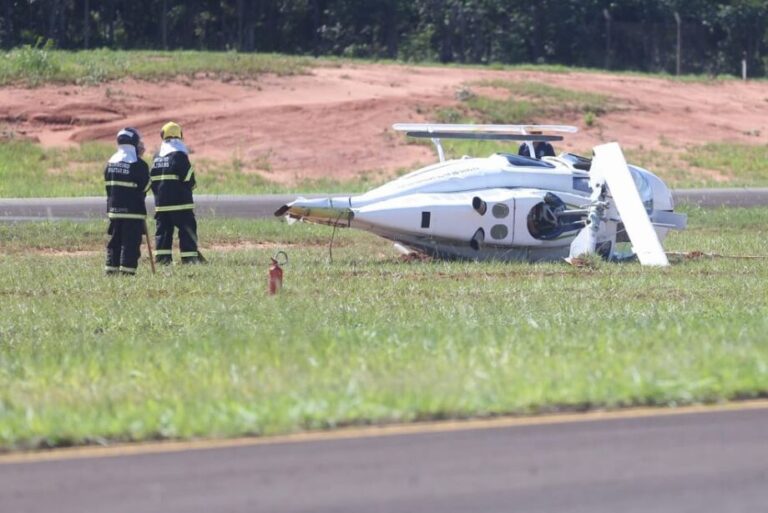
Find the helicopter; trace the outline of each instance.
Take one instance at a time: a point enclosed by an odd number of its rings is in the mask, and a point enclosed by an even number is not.
[[[520,142],[529,155],[536,155],[535,143],[564,140],[561,134],[577,132],[577,127],[562,125],[496,125],[400,123],[391,128],[410,137],[431,139],[438,153],[438,162],[402,176],[360,195],[309,199],[300,197],[276,210],[274,216],[314,223],[365,230],[391,241],[404,253],[416,252],[438,259],[490,260],[540,262],[564,260],[573,263],[577,258],[593,254],[610,261],[638,260],[642,265],[659,266],[670,265],[661,243],[671,229],[685,229],[688,216],[675,212],[671,191],[660,178],[648,170],[627,164],[618,142],[603,144],[593,147],[593,158],[566,152],[556,156],[529,157],[515,153],[494,153],[486,157],[465,156],[455,159],[446,159],[441,139],[499,140]]]

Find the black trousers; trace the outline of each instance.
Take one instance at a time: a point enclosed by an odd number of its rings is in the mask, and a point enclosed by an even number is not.
[[[135,274],[137,270],[142,236],[145,230],[145,221],[137,219],[111,219],[108,228],[108,234],[111,236],[107,244],[107,251],[105,271],[111,273]]]
[[[156,244],[156,262],[165,264],[172,263],[172,249],[174,229],[178,229],[179,244],[182,263],[199,262],[197,228],[194,210],[183,210],[170,212],[160,212],[155,214],[156,224],[156,232],[155,236]]]

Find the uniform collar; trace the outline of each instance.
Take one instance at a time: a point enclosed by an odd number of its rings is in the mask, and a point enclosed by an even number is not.
[[[176,138],[172,138],[163,141],[160,148],[159,152],[159,156],[163,157],[173,152],[182,152],[188,154],[188,150],[186,146],[182,140]]]
[[[117,151],[113,154],[109,160],[110,163],[124,162],[129,163],[134,163],[138,161],[136,150],[134,146],[129,144],[119,144]]]

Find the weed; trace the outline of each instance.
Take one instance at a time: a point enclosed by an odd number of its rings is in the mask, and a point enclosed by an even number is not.
[[[40,85],[51,80],[60,72],[61,68],[57,54],[53,49],[55,43],[51,40],[43,41],[42,37],[33,45],[28,45],[9,51],[0,62],[0,84],[10,82],[15,79],[20,80],[32,87]]]

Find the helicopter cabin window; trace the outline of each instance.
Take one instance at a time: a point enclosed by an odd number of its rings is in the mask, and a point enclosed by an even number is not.
[[[421,228],[428,228],[430,227],[431,217],[431,212],[427,211],[423,211],[421,214]]]
[[[568,162],[576,169],[589,172],[592,164],[592,159],[588,158],[572,153],[562,153],[560,158]]]
[[[490,232],[492,238],[496,240],[500,240],[506,238],[508,234],[508,229],[506,225],[501,224],[497,224],[492,226]]]
[[[510,164],[514,166],[528,167],[553,168],[556,167],[551,163],[533,158],[507,153],[497,153],[507,159]]]
[[[495,203],[492,208],[492,215],[498,219],[502,219],[508,216],[510,211],[509,207],[503,203]]]
[[[573,189],[578,191],[590,193],[593,192],[589,184],[589,177],[573,177]]]

